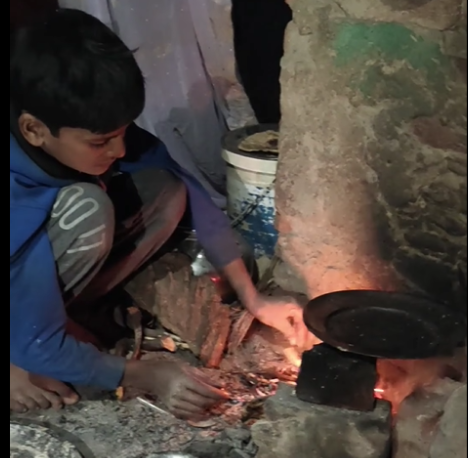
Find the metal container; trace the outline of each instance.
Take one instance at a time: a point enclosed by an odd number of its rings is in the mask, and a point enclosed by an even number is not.
[[[237,300],[237,296],[227,281],[216,270],[207,259],[202,248],[199,244],[195,232],[193,230],[179,246],[178,250],[191,258],[192,262],[191,266],[193,274],[197,277],[208,275],[216,285],[219,293],[224,303],[231,304]],[[259,279],[259,272],[253,249],[247,243],[236,231],[237,241],[241,252],[242,258],[251,277],[253,282],[257,283]]]
[[[274,256],[278,235],[275,225],[275,186],[278,162],[278,155],[261,152],[256,152],[247,153],[239,149],[240,143],[251,135],[267,131],[278,131],[279,125],[274,125],[261,125],[249,126],[229,132],[224,138],[222,155],[227,165],[226,174],[226,181],[228,204],[228,214],[234,225],[253,248],[257,258],[264,256],[271,258]]]

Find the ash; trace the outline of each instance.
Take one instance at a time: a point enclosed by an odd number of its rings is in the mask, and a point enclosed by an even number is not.
[[[88,394],[87,398],[77,405],[60,412],[46,412],[42,414],[28,414],[24,416],[18,416],[11,420],[21,420],[23,424],[31,420],[58,427],[85,444],[94,456],[88,458],[101,458],[109,456],[116,458],[148,458],[161,453],[174,454],[186,453],[194,458],[253,458],[257,450],[251,439],[249,430],[244,428],[228,428],[225,423],[219,423],[208,429],[199,429],[168,415],[157,413],[134,400],[126,402],[118,402],[110,395],[103,393]],[[27,456],[36,457],[48,456],[43,453],[50,448],[48,441],[35,441],[31,446],[35,453]]]
[[[280,381],[293,383],[297,376],[297,369],[286,360],[284,353],[285,343],[269,330],[257,329],[244,346],[231,355],[227,356],[218,370],[199,368],[214,381],[222,385],[230,394],[230,401],[214,409],[208,422],[198,425],[191,425],[172,416],[155,410],[137,400],[141,393],[126,393],[127,401],[118,401],[113,393],[105,393],[88,390],[79,390],[83,400],[77,405],[58,412],[29,413],[9,420],[36,421],[58,427],[75,437],[89,448],[96,458],[111,456],[115,458],[148,458],[162,454],[185,454],[194,458],[253,458],[258,451],[251,438],[249,427],[263,416],[263,403],[270,396],[274,395]],[[144,355],[146,359],[174,359],[197,365],[196,359],[189,352],[157,352]],[[37,450],[36,456],[44,456],[42,450]],[[156,400],[149,400],[156,404]]]

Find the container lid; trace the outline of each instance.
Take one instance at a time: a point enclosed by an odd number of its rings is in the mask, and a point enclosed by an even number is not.
[[[426,296],[393,292],[353,290],[330,293],[313,299],[306,307],[303,320],[311,332],[326,343],[342,350],[362,355],[388,359],[422,359],[450,355],[458,345],[466,340],[466,318],[454,308],[444,303],[439,303]]]

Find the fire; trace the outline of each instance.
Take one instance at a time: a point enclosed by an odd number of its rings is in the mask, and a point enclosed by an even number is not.
[[[289,363],[298,369],[301,365],[301,356],[298,350],[295,348],[289,347],[291,348],[285,348],[283,351],[284,355]]]
[[[384,380],[380,375],[376,386],[374,390],[374,394],[375,398],[381,400],[385,400],[385,385]]]
[[[379,399],[383,399],[391,403],[394,414],[398,412],[401,404],[405,399],[420,389],[433,384],[437,380],[451,375],[450,369],[454,370],[453,365],[453,360],[450,358],[441,358],[439,359],[398,361],[382,360],[378,362],[379,381],[375,389],[375,397]]]
[[[374,390],[375,398],[380,399],[384,399],[385,390],[382,388],[376,387]]]

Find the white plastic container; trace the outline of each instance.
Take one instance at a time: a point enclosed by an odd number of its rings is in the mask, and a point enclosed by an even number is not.
[[[239,151],[236,144],[233,140],[237,137],[238,143],[244,138],[263,129],[256,125],[256,130],[249,132],[244,129],[230,133],[226,138],[223,157],[227,164],[227,174],[228,214],[237,229],[246,240],[254,248],[257,259],[263,256],[273,257],[278,235],[275,226],[275,192],[274,185],[277,169],[277,157],[273,155],[250,154]]]

